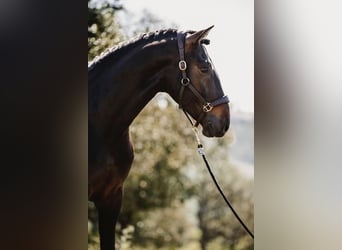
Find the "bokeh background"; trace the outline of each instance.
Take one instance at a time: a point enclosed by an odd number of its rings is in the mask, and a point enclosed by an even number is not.
[[[340,27],[341,21],[341,3],[333,1],[258,1],[255,7],[255,128],[255,180],[256,185],[255,208],[256,249],[335,249],[341,249],[342,216],[340,212],[342,207],[341,191],[341,151],[342,141],[340,130],[342,122],[341,106],[342,78],[341,64],[342,60],[342,36]]]

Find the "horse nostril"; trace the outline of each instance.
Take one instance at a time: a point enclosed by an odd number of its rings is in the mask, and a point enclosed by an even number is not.
[[[224,126],[224,133],[225,131],[226,133],[229,128],[229,124],[228,120],[226,120]]]

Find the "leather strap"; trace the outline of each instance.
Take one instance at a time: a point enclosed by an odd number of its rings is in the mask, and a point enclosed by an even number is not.
[[[218,106],[222,104],[228,104],[230,102],[228,96],[226,95],[212,102],[211,104],[213,107]]]
[[[178,100],[179,100],[179,107],[181,110],[182,106],[182,100],[184,92],[185,86],[189,85],[190,84],[190,80],[187,76],[186,71],[187,66],[185,60],[185,50],[184,46],[185,42],[185,34],[181,32],[178,32],[177,35],[177,41],[179,53],[179,57],[180,59],[179,63],[179,67],[181,71],[182,75],[181,83],[181,87]]]

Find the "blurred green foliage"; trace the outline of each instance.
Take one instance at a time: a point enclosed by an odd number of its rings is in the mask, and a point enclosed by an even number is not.
[[[123,40],[124,38],[120,31],[120,25],[116,21],[115,17],[115,13],[122,10],[123,8],[119,1],[117,0],[109,2],[101,1],[96,1],[88,0],[88,61],[91,61],[95,56],[99,55],[106,49],[113,46]]]
[[[127,225],[133,222],[137,227],[134,233],[133,242],[145,245],[152,243],[156,244],[159,248],[165,245],[173,245],[177,246],[182,235],[185,230],[184,226],[182,222],[175,228],[167,226],[175,221],[180,221],[185,222],[184,218],[179,220],[179,214],[173,212],[181,208],[185,200],[189,199],[194,193],[194,186],[187,176],[185,166],[192,161],[193,151],[187,146],[195,143],[192,132],[182,114],[178,112],[170,100],[164,97],[159,96],[140,114],[131,126],[131,131],[135,148],[136,157],[130,174],[125,185],[125,199],[119,221],[121,225]],[[157,102],[162,102],[168,106],[162,108]],[[145,218],[154,218],[154,222],[148,219]]]
[[[221,250],[253,250],[254,244],[226,206],[216,189],[196,149],[197,144],[189,124],[172,100],[164,94],[158,94],[132,123],[131,132],[135,149],[135,159],[130,173],[125,183],[123,205],[116,230],[118,249],[138,249]],[[253,180],[242,175],[230,161],[228,152],[232,137],[231,132],[222,139],[203,139],[209,160],[213,164],[213,169],[223,189],[241,216],[252,230],[254,225],[253,201]],[[124,39],[122,28],[115,18],[115,13],[123,8],[118,0],[114,0],[111,4],[104,2],[96,4],[88,0],[88,59],[92,60],[95,56]],[[97,216],[94,204],[88,202],[88,250],[99,250],[99,240],[97,226]],[[159,19],[148,16],[149,12],[144,12],[143,23],[135,28],[134,35],[139,31],[148,31],[150,27],[156,27],[155,22],[163,22]]]

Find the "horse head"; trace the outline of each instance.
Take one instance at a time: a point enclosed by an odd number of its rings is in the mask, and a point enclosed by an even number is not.
[[[204,45],[209,44],[209,40],[205,38],[213,26],[197,32],[179,33],[177,39],[180,59],[178,67],[178,78],[181,74],[180,80],[178,97],[176,100],[184,111],[190,114],[196,121],[196,125],[201,124],[203,134],[208,137],[222,137],[228,129],[230,124],[230,114],[228,97],[224,95],[218,75]]]

